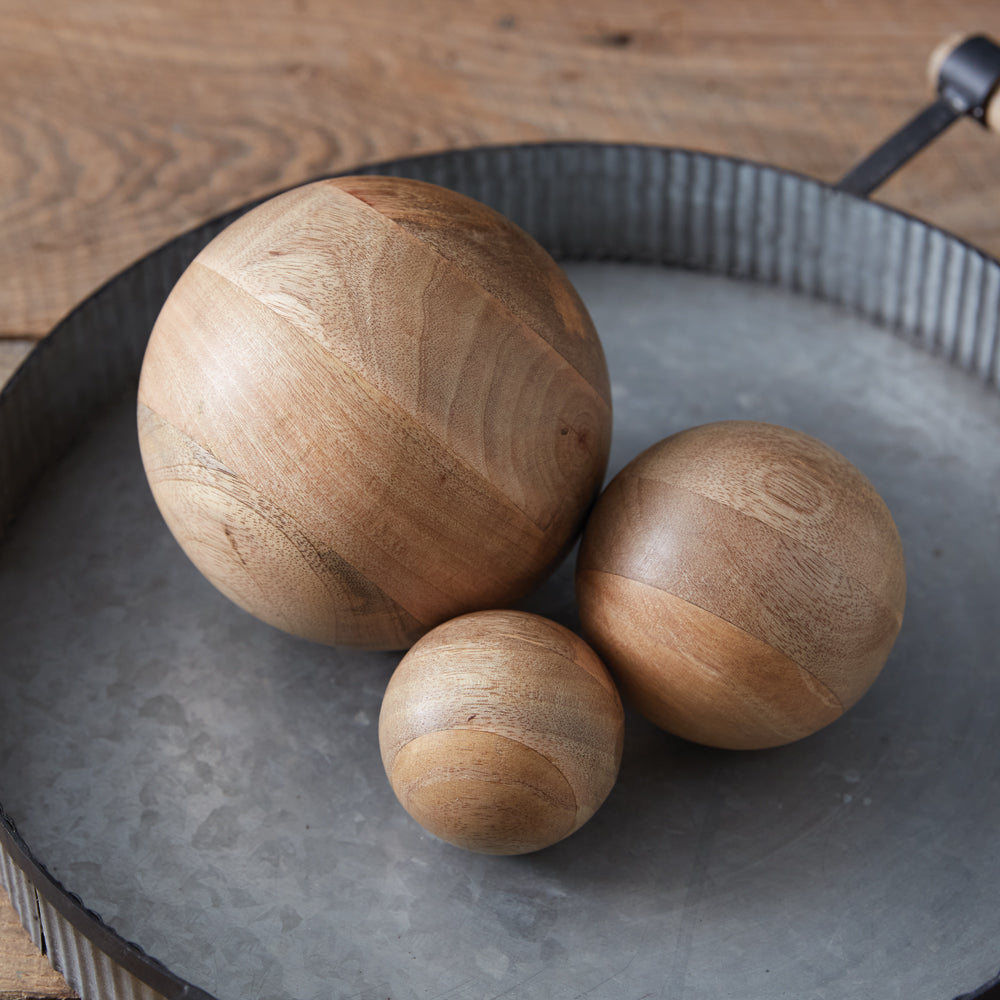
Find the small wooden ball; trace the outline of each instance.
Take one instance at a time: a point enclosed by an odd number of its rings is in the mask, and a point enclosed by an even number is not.
[[[395,794],[408,813],[429,832],[454,845],[483,853],[510,855],[536,851],[557,842],[581,827],[604,801],[616,780],[622,751],[624,716],[618,693],[604,665],[585,642],[563,626],[536,615],[514,611],[489,611],[466,615],[440,625],[417,642],[403,658],[388,684],[379,720],[379,737],[383,763]]]
[[[412,180],[364,175],[312,183],[271,199],[234,222],[201,252],[181,277],[159,315],[145,355],[138,394],[141,454],[154,497],[171,531],[198,568],[232,600],[269,623],[317,641],[373,648],[405,648],[431,627],[462,612],[510,604],[536,584],[567,551],[602,483],[610,439],[610,392],[603,350],[586,309],[556,263],[529,235],[491,209],[455,192]]]
[[[586,528],[577,565],[577,594],[584,632],[611,669],[623,693],[656,725],[687,739],[719,747],[746,749],[776,746],[807,736],[840,716],[864,694],[882,668],[902,623],[906,586],[902,544],[889,510],[866,477],[847,459],[811,436],[773,425],[739,421],[708,424],[678,433],[643,452],[614,478],[598,502]]]

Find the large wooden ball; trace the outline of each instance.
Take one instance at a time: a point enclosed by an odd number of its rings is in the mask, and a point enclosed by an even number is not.
[[[318,641],[374,648],[405,648],[433,625],[466,611],[509,604],[532,587],[566,552],[602,482],[610,439],[610,392],[602,348],[587,312],[554,260],[523,231],[489,208],[451,191],[410,180],[365,175],[313,183],[276,197],[240,218],[200,253],[178,282],[161,311],[146,352],[138,394],[142,458],[157,504],[178,542],[210,581],[242,607],[280,628]]]
[[[739,421],[704,425],[677,434],[644,451],[615,477],[597,504],[586,529],[577,566],[577,592],[584,632],[610,667],[622,690],[642,713],[663,728],[694,741],[726,748],[762,748],[794,741],[833,721],[860,698],[880,672],[901,625],[906,589],[902,543],[886,505],[863,474],[843,456],[810,436],[777,426]]]
[[[622,751],[624,716],[618,693],[605,667],[584,641],[558,623],[525,612],[491,611],[463,616],[437,627],[414,645],[402,659],[387,688],[378,726],[384,767],[399,801],[417,822],[443,840],[466,849],[493,854],[517,854],[538,850],[561,840],[582,826],[604,801],[616,780]]]

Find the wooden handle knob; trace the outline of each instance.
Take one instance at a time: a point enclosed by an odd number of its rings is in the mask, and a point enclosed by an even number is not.
[[[932,89],[942,95],[959,94],[971,102],[970,113],[993,132],[1000,132],[1000,45],[985,35],[957,33],[943,40],[933,51],[928,62],[928,75]]]
[[[947,58],[962,44],[974,36],[961,32],[956,32],[944,39],[934,48],[928,61],[927,69],[928,81],[930,87],[933,92],[937,92],[941,70]]]

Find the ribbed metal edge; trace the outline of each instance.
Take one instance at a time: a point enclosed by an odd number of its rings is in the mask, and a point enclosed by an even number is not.
[[[210,995],[176,976],[136,945],[126,941],[84,905],[82,901],[56,881],[33,856],[8,816],[0,808],[0,880],[22,922],[35,944],[84,1000],[214,1000]]]
[[[568,143],[486,148],[436,154],[369,166],[355,172],[414,177],[459,190],[498,209],[535,236],[558,259],[605,259],[668,265],[756,281],[840,305],[967,370],[995,388],[1000,381],[1000,263],[958,239],[902,213],[835,190],[813,179],[753,163],[695,152],[654,147]],[[135,385],[148,333],[168,292],[195,254],[252,203],[177,238],[111,280],[64,319],[28,358],[0,394],[0,529],[6,526],[39,475],[72,441],[95,413]],[[125,941],[52,878],[30,852],[0,808],[0,873],[17,911],[35,941],[85,1000],[211,1000],[208,994],[176,977],[137,947]],[[996,986],[990,982],[966,997],[992,997]]]
[[[92,940],[75,927],[50,904],[39,896],[33,883],[5,852],[0,852],[0,880],[14,908],[36,947],[50,958],[55,966],[85,1000],[116,997],[122,1000],[164,1000],[163,996],[129,973],[107,953],[95,947]]]
[[[16,865],[6,851],[0,851],[0,881],[21,921],[35,946],[43,953],[47,951],[43,934],[37,894],[33,884],[22,869]]]
[[[460,190],[499,209],[531,233],[559,259],[616,259],[683,267],[757,281],[838,304],[937,353],[995,386],[1000,380],[1000,263],[976,248],[901,212],[842,193],[813,179],[753,163],[694,152],[646,147],[566,144],[509,147],[440,154],[366,168],[364,172],[414,176]]]
[[[44,899],[39,899],[39,914],[46,947],[53,963],[84,1000],[116,998],[120,1000],[165,1000],[164,996],[128,972],[105,952],[94,947],[93,942]]]

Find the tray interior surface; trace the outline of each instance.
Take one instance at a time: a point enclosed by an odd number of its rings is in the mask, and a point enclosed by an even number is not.
[[[869,694],[845,718],[799,744],[761,753],[726,753],[674,740],[630,713],[620,781],[596,817],[572,838],[536,855],[503,859],[464,854],[423,833],[397,805],[380,766],[377,739],[379,700],[399,655],[327,649],[285,636],[240,612],[204,582],[173,542],[153,505],[138,462],[132,397],[115,405],[47,476],[0,545],[0,801],[48,869],[116,929],[178,974],[220,998],[582,996],[594,998],[869,997],[942,1000],[984,982],[999,964],[1000,770],[994,707],[1000,700],[995,621],[1000,539],[1000,396],[951,366],[836,308],[746,282],[651,266],[591,263],[567,266],[602,334],[614,386],[615,430],[610,475],[646,445],[685,427],[716,419],[761,419],[813,433],[857,462],[886,499],[904,537],[909,583],[906,621],[889,663]],[[524,606],[575,627],[571,558]]]

